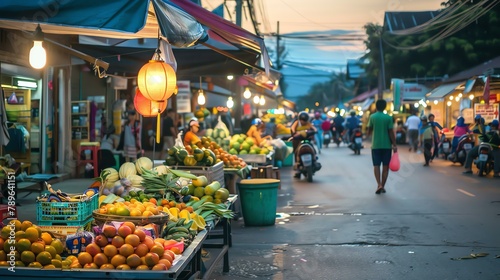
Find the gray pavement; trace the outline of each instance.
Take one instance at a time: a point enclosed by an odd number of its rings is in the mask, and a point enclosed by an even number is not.
[[[399,148],[402,167],[399,172],[390,174],[386,194],[376,195],[369,148],[362,150],[361,155],[356,157],[345,145],[339,148],[331,146],[323,151],[319,158],[324,168],[317,173],[312,184],[292,178],[291,167],[282,168],[277,213],[284,213],[284,218],[278,219],[275,225],[264,227],[245,227],[243,219],[232,222],[233,244],[230,250],[230,273],[223,273],[220,263],[209,279],[446,279],[500,279],[500,235],[500,180],[491,177],[481,178],[475,175],[466,176],[461,174],[463,168],[440,159],[434,160],[430,167],[423,167],[423,156],[408,152],[406,145]],[[36,194],[18,200],[23,205],[19,211],[20,218],[36,220],[34,201]],[[69,192],[83,191],[92,181],[73,179],[58,183],[53,186]],[[460,260],[455,259],[483,252],[489,256]]]

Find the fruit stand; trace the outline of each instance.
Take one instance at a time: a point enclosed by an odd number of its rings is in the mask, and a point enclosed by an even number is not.
[[[16,279],[26,279],[36,277],[62,279],[107,279],[111,277],[117,279],[172,279],[208,276],[219,261],[224,260],[223,271],[229,271],[229,259],[228,250],[231,244],[230,222],[234,213],[229,209],[239,199],[223,188],[218,180],[225,180],[215,176],[208,180],[206,176],[164,166],[153,167],[153,161],[141,157],[137,162],[123,164],[118,171],[111,168],[103,170],[97,181],[81,194],[67,194],[60,190],[53,190],[49,184],[48,193],[40,197],[37,203],[37,222],[11,220],[2,228],[0,240],[0,277],[11,277],[14,269]],[[201,248],[216,248],[209,263],[202,263]],[[200,169],[213,171],[213,167],[223,174],[222,163]],[[204,244],[207,239],[216,239],[215,243]],[[89,212],[93,228],[89,226]],[[74,213],[77,209],[83,214]]]

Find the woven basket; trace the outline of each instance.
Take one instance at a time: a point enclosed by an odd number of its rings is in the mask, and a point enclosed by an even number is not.
[[[122,216],[116,215],[100,214],[97,210],[92,212],[96,225],[102,225],[108,222],[115,221],[120,222],[124,222],[126,221],[134,223],[135,225],[142,226],[152,223],[154,223],[161,226],[165,224],[169,219],[169,215],[164,212],[160,212],[160,215],[148,216]]]

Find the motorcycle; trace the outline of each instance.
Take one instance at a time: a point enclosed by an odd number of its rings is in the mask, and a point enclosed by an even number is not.
[[[329,131],[324,131],[323,134],[323,144],[326,149],[331,141],[331,135]]]
[[[306,135],[296,137],[292,137],[290,140],[302,141],[297,147],[295,153],[295,157],[296,163],[294,169],[299,172],[297,178],[300,179],[300,175],[304,175],[308,182],[312,182],[314,173],[321,169],[321,164],[317,160],[316,151],[310,139],[317,132],[313,131],[308,131],[306,132],[301,132]]]
[[[471,134],[465,134],[458,139],[458,143],[455,152],[449,155],[448,159],[454,163],[459,163],[463,166],[464,165],[467,153],[471,150],[474,144],[474,141]]]
[[[333,141],[337,146],[338,148],[342,142],[342,135],[340,131],[334,126],[332,129],[333,135]]]
[[[362,143],[363,139],[362,138],[362,134],[361,129],[357,128],[352,131],[351,139],[351,143],[349,147],[353,150],[355,155],[360,155],[360,150],[363,148]]]
[[[444,156],[445,159],[448,158],[448,157],[451,152],[452,147],[451,142],[446,136],[444,133],[441,133],[441,137],[439,142],[438,144],[438,148],[439,154],[445,155]]]
[[[492,146],[488,143],[481,143],[478,148],[478,154],[479,154],[478,158],[475,162],[476,166],[479,170],[478,175],[481,176],[485,176],[489,174],[493,169],[494,165],[493,157],[491,156]]]

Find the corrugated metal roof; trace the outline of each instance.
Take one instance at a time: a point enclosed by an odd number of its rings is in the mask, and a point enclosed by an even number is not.
[[[413,12],[385,12],[384,19],[384,30],[391,32],[393,31],[402,30],[410,28],[421,25],[437,16],[441,11],[415,11]]]
[[[456,74],[447,79],[446,82],[452,82],[461,81],[472,78],[471,77],[484,75],[485,73],[490,72],[489,74],[496,74],[499,72],[500,68],[500,56],[499,56],[492,59],[481,64],[463,71]]]
[[[434,89],[428,94],[426,95],[428,100],[429,99],[431,100],[436,99],[440,99],[449,94],[455,91],[455,89],[459,86],[465,82],[463,81],[459,82],[451,83],[447,84],[443,84],[439,86]]]

